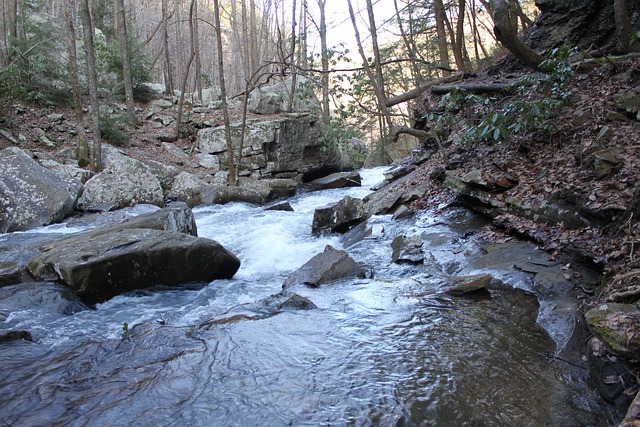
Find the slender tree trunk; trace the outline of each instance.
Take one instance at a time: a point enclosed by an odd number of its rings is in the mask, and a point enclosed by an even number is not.
[[[453,47],[454,57],[456,61],[456,65],[459,71],[467,71],[468,68],[466,50],[464,35],[465,7],[465,0],[459,0],[458,5],[458,14],[456,26],[456,30]]]
[[[100,114],[97,91],[97,76],[96,72],[93,35],[94,29],[89,4],[89,0],[81,0],[81,4],[80,9],[83,28],[84,43],[86,56],[87,76],[88,81],[93,130],[92,168],[94,172],[100,172],[102,169],[100,118]]]
[[[297,81],[297,69],[295,68],[296,58],[296,28],[297,24],[296,19],[296,9],[297,1],[293,0],[292,11],[292,31],[291,38],[290,59],[292,66],[291,85],[291,89],[289,95],[289,99],[288,112],[293,112],[294,108],[294,104],[296,91]]]
[[[300,21],[299,40],[298,59],[298,63],[301,68],[305,69],[308,65],[307,61],[308,51],[307,36],[308,28],[307,17],[308,9],[308,5],[307,0],[301,0]]]
[[[169,18],[168,9],[168,0],[162,0],[162,49],[164,53],[165,73],[165,94],[173,98],[174,88],[171,56],[169,44],[168,23]]]
[[[78,73],[76,33],[73,13],[76,9],[75,1],[71,0],[66,0],[65,9],[65,17],[67,26],[69,41],[68,45],[69,55],[69,65],[72,89],[74,100],[74,111],[77,124],[77,149],[78,165],[83,168],[89,164],[89,151],[84,126],[84,117]]]
[[[251,71],[249,75],[252,75],[260,66],[260,58],[259,39],[258,41],[259,34],[258,29],[256,7],[255,0],[250,0],[250,26],[251,30],[250,37],[250,49]]]
[[[382,76],[374,74],[368,62],[367,56],[364,51],[355,16],[351,2],[351,0],[347,0],[350,16],[359,52],[362,59],[365,71],[371,83],[378,102],[378,107],[382,117],[379,119],[381,135],[381,160],[384,164],[386,160],[386,142],[393,127],[389,110],[386,104],[386,96],[384,92],[384,86],[380,85]],[[376,30],[372,7],[371,0],[367,0],[367,8],[370,21],[372,40],[373,41]],[[375,38],[374,46],[375,64],[376,70],[381,69],[379,53],[375,54],[377,50],[377,38]]]
[[[131,61],[125,11],[124,4],[124,0],[114,0],[114,5],[115,25],[121,53],[123,70],[123,80],[125,91],[125,97],[129,122],[135,126],[137,122],[135,111],[133,88],[131,69]]]
[[[443,2],[443,0],[434,0],[433,4],[434,6],[436,25],[437,43],[441,66],[446,69],[450,68],[447,39],[445,25],[446,17]],[[448,76],[449,72],[443,70],[443,75]]]
[[[191,0],[189,12],[189,27],[191,40],[190,45],[190,55],[187,62],[181,85],[181,91],[178,103],[175,131],[175,138],[179,140],[180,134],[180,129],[182,125],[182,116],[185,94],[191,66],[196,55],[193,42],[194,34],[193,22],[194,4],[197,0]]]
[[[330,108],[329,85],[329,53],[327,43],[326,7],[326,0],[317,0],[318,5],[320,12],[320,29],[321,55],[322,77],[322,86],[321,90],[322,94],[322,102],[323,120],[325,124],[328,124],[330,120]]]
[[[229,181],[229,185],[236,186],[237,182],[238,173],[235,166],[233,145],[231,137],[231,126],[228,108],[225,83],[224,60],[224,54],[221,30],[219,4],[219,0],[214,0],[214,25],[216,29],[216,41],[218,52],[218,64],[222,103],[223,117],[225,129],[225,135],[228,161]],[[239,157],[242,155],[239,152]]]
[[[195,91],[196,91],[198,100],[202,101],[203,96],[202,95],[203,86],[202,88],[202,66],[200,50],[199,23],[198,1],[194,2],[193,26],[194,36],[192,39],[193,47],[195,54]]]
[[[241,0],[242,28],[243,39],[242,56],[243,54],[244,70],[245,80],[249,80],[253,74],[252,67],[252,63],[250,58],[253,53],[251,49],[250,34],[249,32],[248,11],[246,0]]]
[[[174,17],[175,15],[174,23],[175,51],[175,57],[174,59],[176,63],[176,78],[179,85],[183,80],[183,71],[181,57],[182,59],[182,51],[186,48],[182,45],[181,34],[182,23],[181,20],[181,10],[180,0],[174,0]]]

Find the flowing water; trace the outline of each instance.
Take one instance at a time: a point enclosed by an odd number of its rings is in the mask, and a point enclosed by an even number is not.
[[[194,209],[200,236],[217,240],[241,259],[242,265],[235,278],[178,289],[153,289],[120,296],[97,306],[95,310],[61,310],[44,304],[4,313],[4,327],[31,330],[35,343],[17,342],[0,343],[0,425],[40,425],[103,426],[126,425],[181,426],[370,426],[477,426],[606,425],[598,400],[587,384],[585,369],[557,358],[559,344],[538,324],[538,303],[533,296],[511,286],[492,286],[489,291],[470,297],[452,297],[437,292],[428,282],[431,274],[469,272],[464,263],[466,244],[464,234],[424,213],[404,222],[378,215],[346,237],[336,235],[315,237],[310,233],[313,210],[348,195],[362,198],[381,177],[381,169],[363,171],[363,187],[301,194],[289,201],[296,212],[270,211],[244,204],[206,206]],[[279,291],[287,276],[328,245],[347,250],[352,257],[374,272],[374,278],[350,280],[314,288],[295,287],[295,291],[318,305],[312,310],[289,310],[214,323],[208,322],[239,306],[247,307]],[[407,229],[432,233],[431,261],[422,265],[392,264],[390,240]],[[37,233],[56,233],[70,231],[57,225]],[[458,211],[458,221],[470,218],[469,214]],[[510,283],[525,290],[526,283]]]

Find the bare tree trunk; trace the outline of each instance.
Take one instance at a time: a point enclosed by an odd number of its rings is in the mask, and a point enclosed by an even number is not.
[[[229,181],[229,185],[236,186],[238,179],[238,173],[235,166],[233,145],[231,137],[231,126],[228,108],[225,83],[224,60],[224,55],[221,30],[219,4],[219,0],[214,0],[214,23],[216,30],[216,40],[218,52],[218,64],[222,103],[223,117],[225,129],[225,135],[228,161]],[[242,156],[240,152],[238,156]]]
[[[175,53],[176,58],[173,59],[176,61],[176,78],[179,85],[183,80],[183,73],[181,57],[181,53],[184,49],[184,46],[181,45],[181,30],[182,26],[180,10],[180,0],[174,0],[174,14],[175,18],[174,21]]]
[[[321,90],[322,94],[322,102],[323,120],[325,124],[328,124],[330,120],[330,109],[329,86],[329,55],[327,43],[326,7],[326,0],[317,0],[318,5],[320,12],[320,28],[321,54],[322,78],[322,86]]]
[[[298,62],[299,66],[306,69],[308,65],[307,60],[308,53],[307,34],[308,30],[307,17],[308,5],[307,0],[301,0],[300,20],[299,41],[298,58]]]
[[[250,58],[253,53],[251,46],[249,30],[249,25],[248,18],[249,20],[247,5],[245,0],[241,0],[242,27],[243,41],[243,46],[242,50],[244,66],[244,70],[245,80],[247,80],[252,76],[253,72],[252,67],[252,63]]]
[[[69,55],[69,65],[72,89],[74,100],[74,111],[77,124],[77,146],[78,166],[83,167],[89,164],[89,157],[88,146],[84,126],[84,117],[78,73],[76,34],[73,12],[76,8],[75,1],[71,0],[66,0],[65,9],[65,15],[67,26],[69,41],[68,45]]]
[[[195,54],[195,90],[197,94],[197,99],[201,102],[203,97],[202,94],[203,87],[202,86],[202,67],[200,51],[199,23],[198,5],[197,0],[194,4],[193,23],[193,28],[194,36],[192,39],[193,47]]]
[[[370,23],[370,29],[374,52],[374,59],[376,70],[375,75],[369,64],[367,57],[364,51],[356,21],[355,14],[350,0],[347,2],[359,52],[362,59],[364,68],[367,75],[370,80],[377,99],[379,111],[381,112],[380,124],[381,138],[381,159],[383,163],[386,161],[386,141],[393,128],[390,112],[386,104],[386,96],[384,92],[383,77],[381,73],[381,67],[379,53],[377,44],[376,29],[371,0],[367,0],[367,7]]]
[[[174,88],[172,66],[169,43],[168,24],[169,15],[168,12],[168,0],[162,0],[162,50],[164,51],[165,73],[165,91],[166,95],[173,97],[174,92]]]
[[[179,139],[180,135],[180,130],[182,123],[182,114],[186,89],[192,63],[196,54],[194,48],[194,44],[193,40],[194,34],[193,22],[194,4],[197,0],[191,0],[189,12],[189,27],[191,40],[190,47],[191,45],[190,54],[186,65],[181,87],[181,91],[178,104],[174,138]]]
[[[297,24],[296,19],[296,9],[297,1],[293,0],[292,11],[292,30],[291,39],[290,60],[293,66],[292,68],[291,83],[291,89],[289,95],[289,101],[288,112],[293,112],[294,108],[294,104],[297,82],[297,69],[295,68],[296,56],[296,28]]]
[[[490,4],[493,11],[494,27],[494,33],[498,41],[500,42],[522,62],[533,69],[538,70],[540,64],[546,59],[537,53],[518,38],[517,29],[517,17],[511,13],[505,0],[491,0]]]
[[[440,65],[444,68],[450,68],[447,40],[445,26],[445,21],[446,19],[443,2],[442,0],[434,0],[433,4],[435,13],[436,25],[437,42],[440,61]],[[443,75],[448,75],[449,73],[443,70]]]
[[[115,0],[114,5],[115,25],[120,47],[120,51],[123,64],[123,80],[125,91],[125,98],[129,120],[132,125],[136,125],[137,121],[135,112],[135,108],[133,92],[133,87],[131,69],[131,63],[127,28],[124,4],[124,0]]]
[[[616,50],[620,53],[628,53],[630,49],[631,35],[631,30],[629,21],[627,0],[614,0],[614,10],[616,26],[616,33],[617,39]]]
[[[93,129],[92,170],[99,173],[102,169],[100,117],[97,89],[97,76],[96,72],[93,35],[94,29],[90,11],[89,0],[81,0],[81,4],[80,9],[83,27],[84,44],[85,48],[87,72]]]
[[[465,6],[466,4],[465,0],[459,0],[458,5],[458,14],[456,26],[456,32],[453,47],[454,56],[458,70],[463,71],[468,71],[468,65],[464,35]]]

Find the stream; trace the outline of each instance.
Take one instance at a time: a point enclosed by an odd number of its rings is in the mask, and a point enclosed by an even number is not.
[[[90,310],[68,307],[58,291],[31,298],[31,306],[7,308],[0,303],[1,327],[31,331],[33,341],[0,342],[0,426],[122,426],[126,425],[191,426],[607,426],[604,406],[590,384],[579,353],[566,349],[575,325],[560,314],[550,314],[559,303],[537,296],[530,274],[509,268],[510,263],[487,265],[484,251],[467,236],[484,222],[460,207],[438,217],[428,211],[396,222],[388,215],[376,216],[344,235],[312,236],[311,226],[314,209],[348,196],[363,198],[381,178],[384,169],[362,170],[363,187],[300,193],[289,201],[295,212],[273,211],[242,203],[195,207],[198,235],[216,240],[240,258],[242,265],[233,279],[176,288],[155,288],[118,296]],[[343,250],[374,273],[372,278],[348,280],[312,288],[297,286],[295,292],[313,302],[318,308],[264,314],[212,323],[239,307],[254,307],[261,300],[280,291],[285,278],[328,245]],[[432,282],[436,276],[476,274],[489,271],[497,280],[485,292],[455,297],[437,291]],[[423,236],[426,259],[422,265],[391,263],[393,237],[407,232]],[[0,242],[80,231],[69,224],[0,236]],[[157,208],[142,206],[126,211],[132,216]]]

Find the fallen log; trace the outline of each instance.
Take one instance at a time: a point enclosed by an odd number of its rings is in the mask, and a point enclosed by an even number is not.
[[[433,94],[440,95],[446,94],[456,89],[474,93],[488,93],[505,92],[510,91],[511,85],[507,84],[491,83],[468,83],[470,84],[432,86],[431,91]]]
[[[462,79],[465,77],[465,73],[457,73],[453,75],[433,80],[426,83],[404,93],[387,99],[385,103],[386,107],[391,107],[396,105],[416,98],[425,91],[431,87],[436,85],[449,83],[457,81]]]

